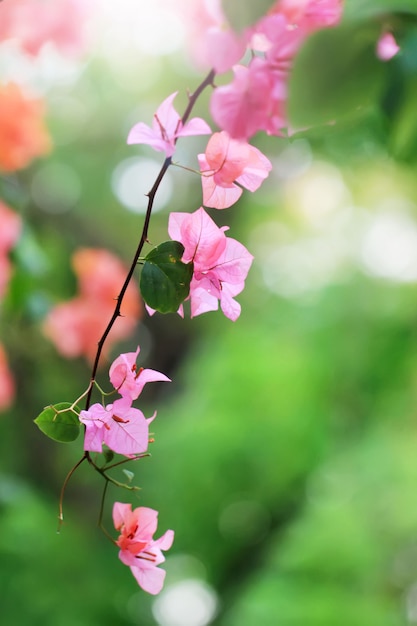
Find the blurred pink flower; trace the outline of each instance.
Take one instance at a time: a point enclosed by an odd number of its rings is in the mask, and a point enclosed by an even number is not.
[[[233,140],[226,131],[213,134],[208,143],[204,154],[199,154],[198,159],[202,176],[203,202],[204,206],[220,209],[228,208],[237,201],[241,195],[243,187],[253,192],[258,189],[271,170],[273,165],[258,149],[244,141]]]
[[[0,411],[4,411],[10,408],[14,400],[15,394],[15,385],[12,373],[9,367],[6,353],[1,343],[0,346]]]
[[[175,143],[179,137],[190,136],[205,134],[210,134],[211,130],[207,123],[201,118],[193,118],[183,125],[179,115],[173,106],[173,102],[178,92],[174,92],[164,100],[155,113],[151,127],[142,122],[138,123],[130,130],[127,141],[128,144],[147,144],[158,151],[164,152],[167,157],[171,157],[175,150]]]
[[[6,0],[0,3],[0,40],[15,39],[24,51],[32,55],[37,55],[45,43],[53,42],[62,53],[69,55],[76,55],[83,51],[86,45],[84,23],[90,12],[93,4],[92,0]]]
[[[208,69],[213,68],[216,73],[223,73],[227,71],[242,58],[246,49],[246,37],[238,34],[230,27],[222,9],[221,0],[197,0],[186,6],[185,23],[189,25],[189,36],[188,40],[191,60],[198,65]]]
[[[79,295],[69,301],[58,304],[51,309],[44,323],[43,330],[47,337],[53,342],[60,353],[67,358],[84,356],[92,362],[97,350],[97,344],[113,313],[117,297],[127,274],[127,269],[118,258],[107,250],[99,249],[81,249],[73,254],[72,263],[79,285]],[[141,308],[139,291],[135,283],[131,282],[124,297],[121,313],[113,327],[105,346],[106,352],[118,341],[128,337],[134,329],[141,314]]]
[[[383,61],[388,61],[392,58],[399,52],[400,48],[397,43],[394,37],[391,32],[387,32],[382,34],[377,43],[376,53],[378,58]]]
[[[132,456],[146,452],[149,440],[149,424],[156,416],[146,419],[140,410],[133,407],[128,399],[121,398],[106,406],[96,403],[87,410],[81,410],[79,419],[86,427],[84,445],[84,450],[102,453],[103,444],[115,452],[127,456]]]
[[[138,355],[140,351],[140,347],[138,346],[136,352],[125,353],[116,358],[110,367],[109,374],[110,380],[114,388],[119,392],[122,397],[134,400],[138,398],[145,384],[149,382],[165,381],[170,382],[169,378],[163,374],[157,371],[151,369],[137,368],[136,361]]]
[[[166,560],[161,550],[168,550],[172,545],[174,538],[174,531],[168,530],[158,540],[153,540],[153,536],[156,531],[158,512],[146,507],[137,507],[132,512],[131,504],[115,502],[113,508],[113,520],[115,528],[121,533],[116,543],[120,547],[119,558],[124,564],[130,567],[132,572],[141,588],[153,595],[157,594],[162,590],[166,572],[157,567]]]

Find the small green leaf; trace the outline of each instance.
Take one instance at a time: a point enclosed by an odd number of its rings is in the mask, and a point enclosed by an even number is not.
[[[148,306],[162,313],[175,312],[189,294],[190,283],[193,273],[193,263],[184,264],[181,260],[184,250],[183,244],[176,241],[167,241],[154,248],[145,258],[145,262],[141,272],[140,287],[143,298]]]
[[[80,409],[77,406],[72,408],[72,404],[68,402],[64,402],[46,407],[38,416],[34,421],[42,432],[53,440],[60,442],[70,442],[75,440],[78,436],[80,429],[80,422],[78,417]]]
[[[131,483],[134,477],[134,473],[133,472],[126,469],[122,469],[123,472],[127,478],[128,482]]]
[[[106,449],[103,451],[104,455],[105,463],[109,463],[113,460],[114,456],[114,452],[113,451],[109,449]]]

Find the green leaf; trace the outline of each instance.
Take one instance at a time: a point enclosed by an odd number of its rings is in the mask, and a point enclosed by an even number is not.
[[[375,48],[380,32],[379,24],[358,24],[320,31],[309,39],[296,57],[290,81],[288,109],[291,126],[296,128],[336,122],[366,114],[379,98],[383,85],[385,65],[378,60],[375,53]]]
[[[260,18],[264,16],[274,3],[273,0],[260,0],[243,3],[242,0],[223,0],[222,7],[227,18],[227,19],[234,30],[241,31],[257,22]]]
[[[80,410],[77,406],[72,408],[72,404],[67,402],[64,402],[46,407],[38,416],[34,421],[42,432],[53,440],[60,442],[70,442],[75,440],[78,436],[80,429],[79,412]]]
[[[346,0],[343,17],[344,20],[358,20],[369,17],[379,15],[383,15],[391,13],[417,13],[417,0]]]
[[[181,259],[185,249],[180,242],[172,241],[167,241],[156,247],[146,256],[140,279],[140,288],[143,297],[148,306],[162,313],[175,312],[189,294],[190,283],[193,273],[193,263],[184,264]]]

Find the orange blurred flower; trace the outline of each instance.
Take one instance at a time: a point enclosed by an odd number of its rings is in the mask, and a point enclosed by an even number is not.
[[[51,148],[51,140],[44,122],[44,105],[42,100],[29,98],[24,95],[19,86],[13,83],[0,86],[0,171],[10,172],[24,168],[35,158],[47,154]]]
[[[113,313],[118,295],[127,274],[127,270],[118,258],[106,250],[100,249],[80,249],[73,254],[72,265],[78,280],[79,294],[70,301],[58,304],[49,313],[44,324],[44,332],[64,357],[71,358],[85,356],[89,361],[93,361],[97,350],[97,345]],[[106,354],[114,343],[126,338],[132,333],[141,314],[141,302],[138,287],[132,282],[126,291],[121,310],[122,316],[117,319],[104,346]]]

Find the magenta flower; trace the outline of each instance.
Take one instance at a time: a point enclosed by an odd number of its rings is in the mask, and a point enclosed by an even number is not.
[[[138,346],[136,352],[125,353],[116,358],[110,367],[109,374],[110,380],[115,389],[119,392],[122,397],[132,401],[138,398],[145,384],[149,382],[164,381],[170,382],[169,378],[163,374],[157,371],[151,369],[137,368],[136,361],[138,355],[140,351],[140,347]]]
[[[259,150],[246,142],[232,139],[226,131],[213,134],[208,143],[205,154],[199,154],[198,159],[202,176],[203,202],[204,206],[220,209],[228,208],[237,201],[241,195],[243,187],[253,192],[258,189],[271,170],[273,165]]]
[[[213,310],[217,310],[219,303],[224,314],[234,322],[239,316],[241,307],[233,298],[244,289],[244,283],[252,262],[253,258],[244,246],[234,239],[226,237],[225,233],[226,227],[219,228],[202,207],[193,213],[170,213],[168,232],[172,239],[181,242],[184,246],[183,262],[194,262],[194,272],[190,287],[191,317]]]
[[[164,100],[155,113],[151,127],[141,122],[137,124],[130,130],[127,141],[128,144],[147,144],[158,151],[164,152],[167,157],[171,157],[175,150],[175,143],[179,137],[210,134],[211,130],[207,123],[201,118],[193,118],[183,125],[181,118],[173,106],[173,102],[178,92],[174,92]]]
[[[130,567],[133,574],[141,588],[153,595],[157,594],[162,590],[166,572],[157,567],[166,560],[161,550],[168,550],[172,545],[174,538],[174,531],[168,530],[158,540],[153,540],[153,536],[156,531],[158,512],[146,507],[138,507],[132,511],[131,504],[115,502],[113,508],[113,520],[115,528],[121,533],[116,543],[120,547],[119,558],[124,564]]]
[[[140,410],[132,407],[129,399],[121,398],[106,406],[96,403],[88,409],[80,412],[79,419],[86,427],[84,443],[84,450],[101,453],[103,443],[114,452],[130,457],[147,451],[149,439],[149,423],[154,419],[155,415],[147,419]]]

